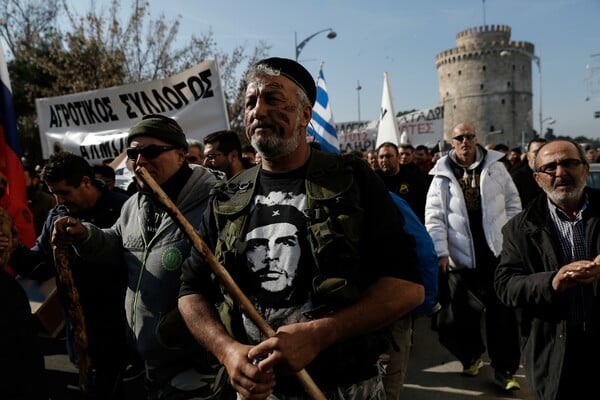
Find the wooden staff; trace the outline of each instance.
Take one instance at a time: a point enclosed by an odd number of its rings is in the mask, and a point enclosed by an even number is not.
[[[191,241],[194,247],[200,254],[221,282],[234,301],[261,331],[263,335],[270,337],[275,336],[276,332],[260,314],[248,298],[239,287],[225,268],[217,259],[203,240],[190,223],[157,183],[147,171],[144,167],[137,167],[135,173],[154,194],[157,198],[165,207],[167,211],[178,225],[186,234]],[[304,368],[296,373],[297,377],[302,384],[309,395],[315,400],[326,400],[325,396]]]
[[[88,339],[85,324],[85,320],[80,301],[79,293],[75,284],[70,264],[70,257],[69,248],[65,246],[53,244],[53,253],[59,279],[62,287],[68,299],[67,312],[70,318],[73,330],[73,334],[75,350],[78,361],[79,373],[79,385],[82,392],[87,394],[89,390],[89,375],[92,370],[92,363],[88,351]]]
[[[0,268],[4,268],[4,267],[8,262],[14,246],[15,238],[13,234],[14,230],[12,219],[8,213],[5,209],[0,207],[0,233],[8,238],[8,245],[4,251],[0,255]]]

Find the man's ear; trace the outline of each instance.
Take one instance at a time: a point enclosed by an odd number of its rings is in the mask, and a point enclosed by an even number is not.
[[[88,176],[83,176],[80,184],[86,186],[91,185],[93,181],[93,179]]]
[[[308,105],[304,107],[302,111],[302,125],[303,127],[307,127],[309,124],[312,118],[312,106]]]
[[[542,187],[540,183],[541,178],[540,173],[536,172],[533,173],[534,180],[535,180],[537,185],[541,188]]]

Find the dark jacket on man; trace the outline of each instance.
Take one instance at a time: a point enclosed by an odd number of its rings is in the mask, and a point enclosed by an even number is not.
[[[534,172],[527,163],[526,163],[515,169],[511,170],[511,175],[519,193],[519,196],[521,200],[522,208],[525,208],[534,198],[543,193],[543,190],[538,185],[533,176]]]
[[[570,289],[563,293],[557,293],[552,288],[552,281],[557,271],[565,264],[562,260],[560,245],[548,216],[547,196],[539,196],[521,213],[510,220],[503,228],[504,242],[500,263],[495,274],[495,287],[497,295],[506,305],[521,308],[521,344],[525,365],[525,374],[532,393],[539,399],[556,399],[559,389],[561,374],[567,349],[567,322],[572,311],[567,300]],[[586,187],[589,204],[583,215],[585,223],[586,251],[592,261],[600,252],[600,191]],[[592,322],[589,327],[596,330],[596,335],[600,338],[600,292],[594,290],[592,302]],[[587,387],[596,386],[595,382],[581,382]],[[582,368],[588,368],[588,364],[582,363]],[[597,290],[597,281],[594,286]]]

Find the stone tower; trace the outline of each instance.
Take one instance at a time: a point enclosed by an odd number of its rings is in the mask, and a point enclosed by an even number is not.
[[[487,25],[468,29],[457,34],[455,48],[441,52],[436,57],[436,66],[438,73],[440,103],[444,105],[444,139],[450,142],[452,127],[461,122],[470,122],[476,127],[479,143],[483,145],[489,143],[503,143],[511,147],[520,146],[522,141],[526,144],[533,136],[532,123],[532,61],[535,57],[533,43],[510,40],[511,28],[505,25]]]

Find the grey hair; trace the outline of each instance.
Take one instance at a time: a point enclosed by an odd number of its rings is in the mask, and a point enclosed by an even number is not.
[[[539,149],[534,160],[533,166],[534,166],[533,170],[537,172],[539,167],[537,159],[537,156],[544,147],[551,143],[558,142],[560,141],[570,143],[575,146],[578,152],[580,161],[585,165],[589,165],[585,155],[585,151],[581,145],[575,141],[570,139],[554,139],[542,144]]]

